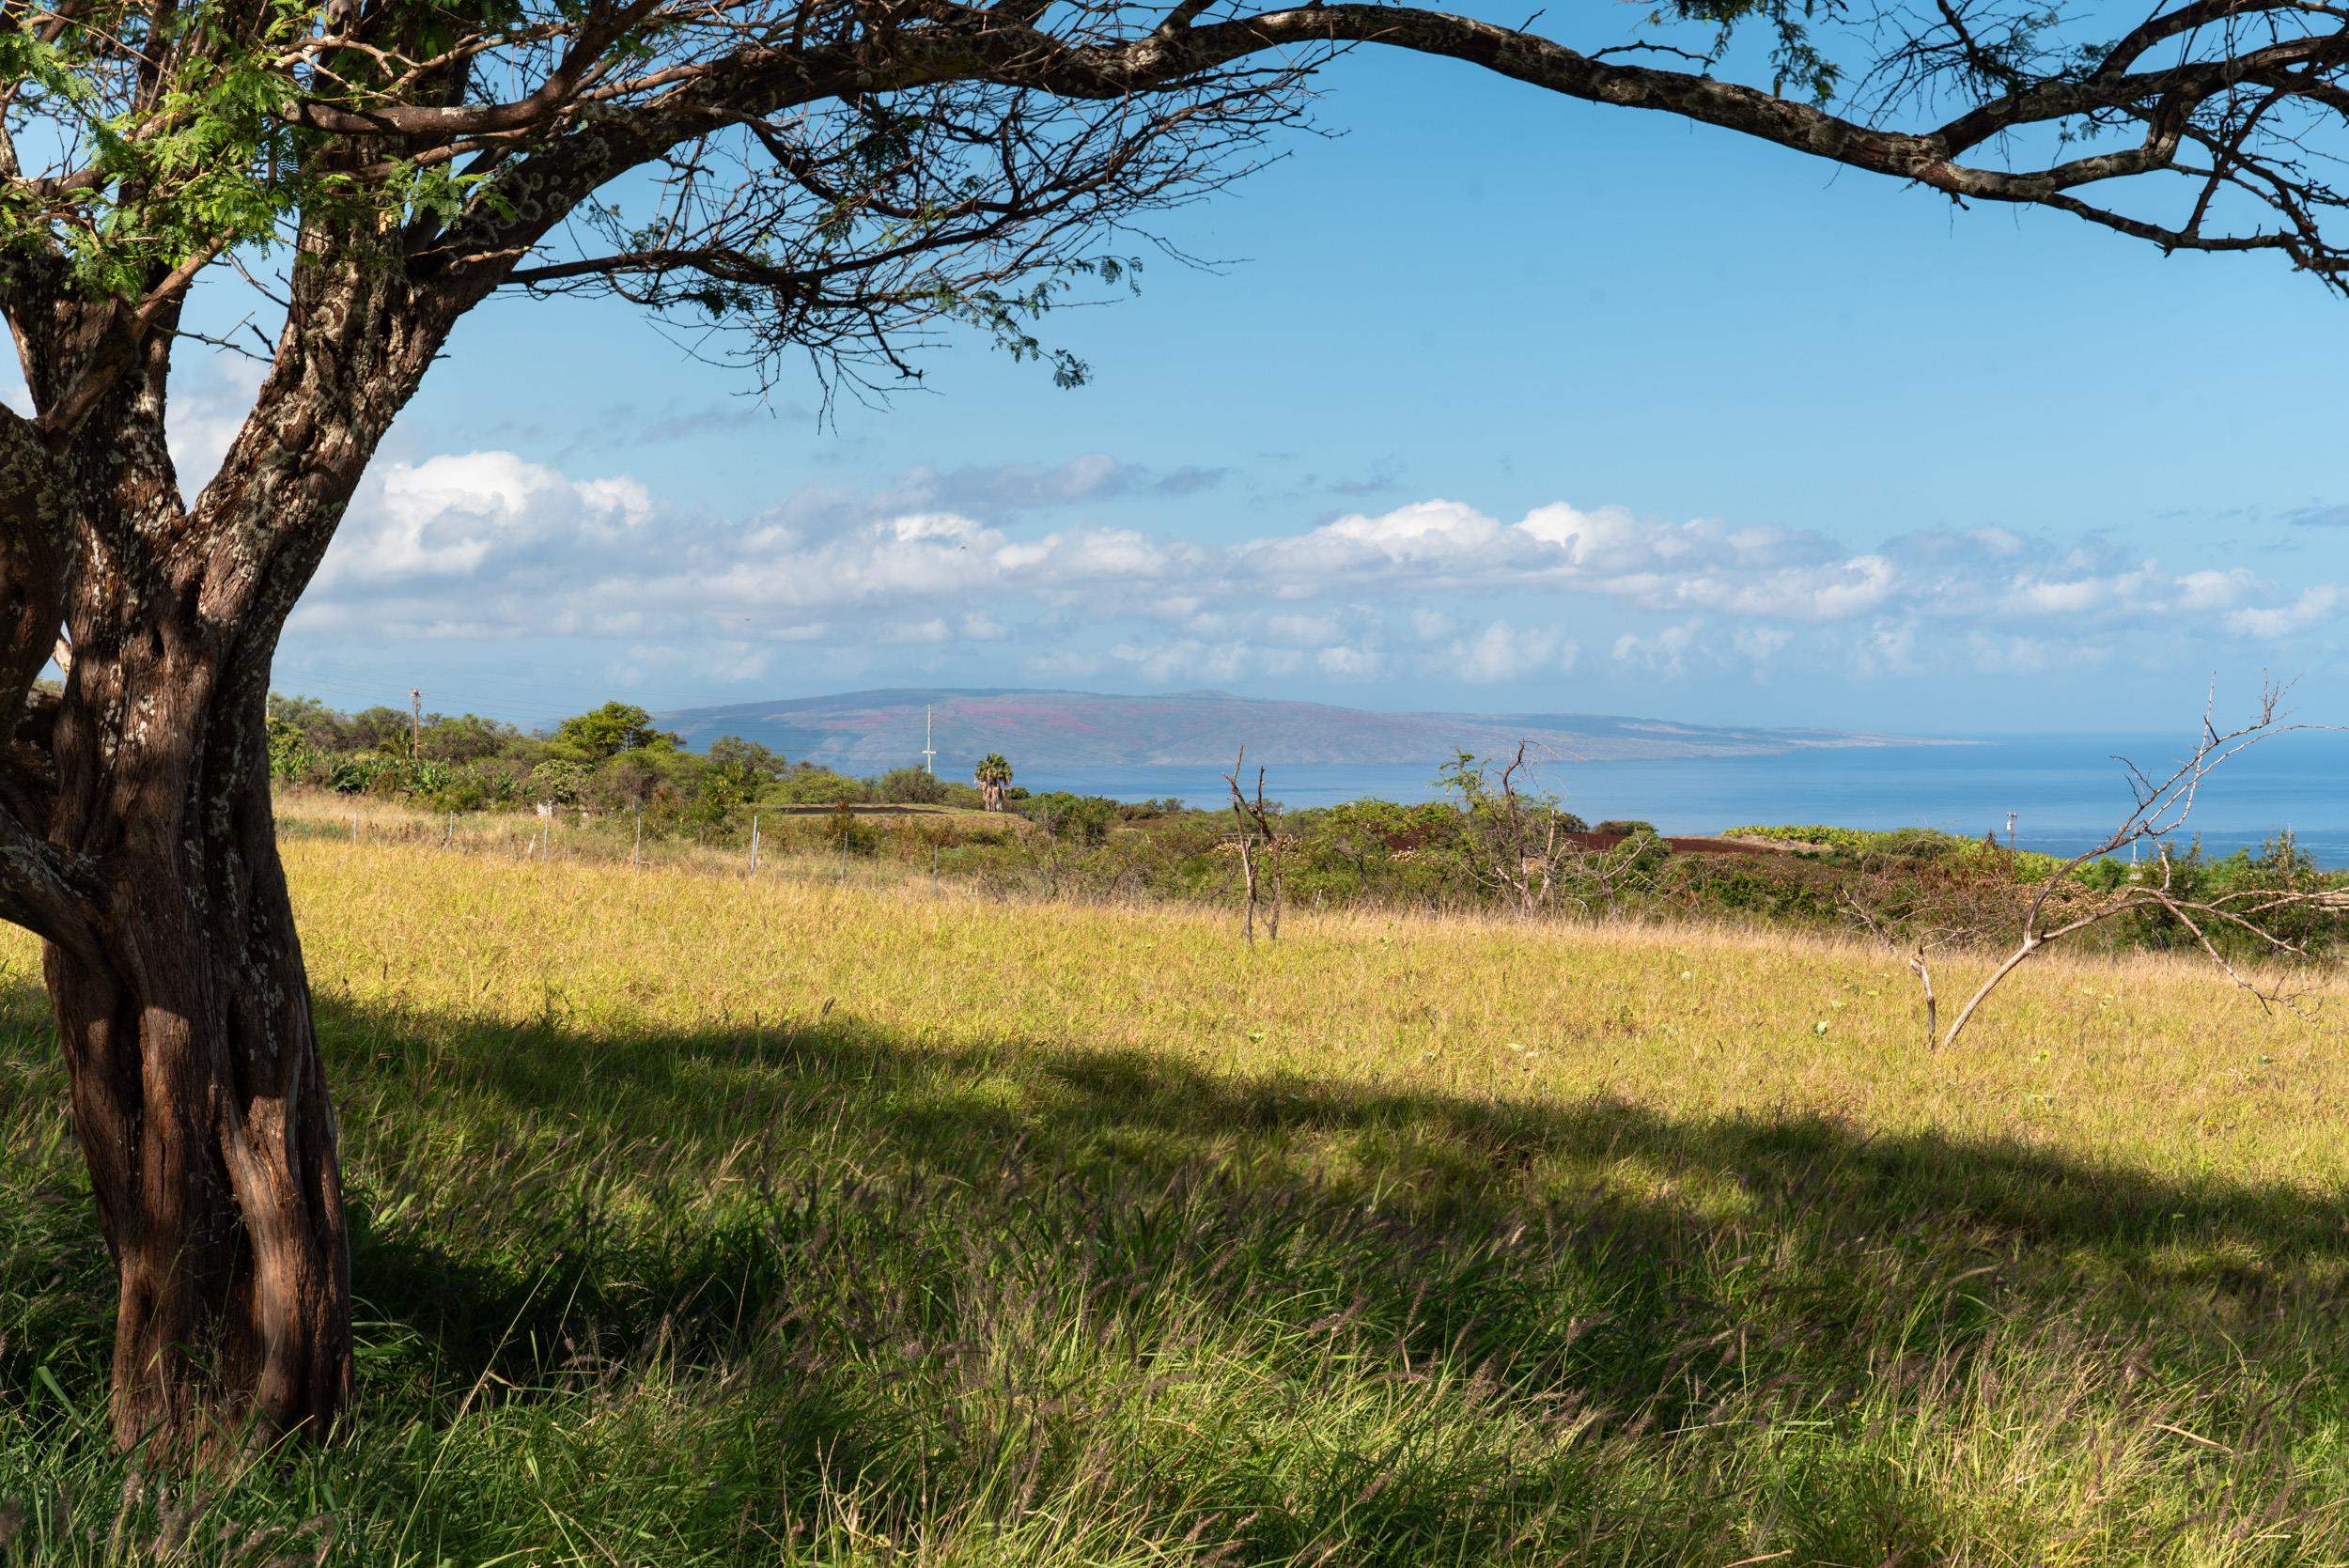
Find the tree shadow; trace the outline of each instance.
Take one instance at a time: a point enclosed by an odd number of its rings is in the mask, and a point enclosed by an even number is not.
[[[1340,1320],[1345,1334],[1433,1377],[1484,1378],[1504,1406],[1593,1412],[1600,1430],[1656,1436],[1719,1422],[1723,1409],[1879,1410],[1956,1395],[1984,1353],[2066,1357],[2144,1389],[2145,1420],[2185,1412],[2159,1403],[2204,1387],[2192,1414],[2238,1454],[2279,1461],[2311,1409],[2340,1407],[2349,1240],[2341,1205],[2292,1187],[2162,1176],[2014,1143],[1879,1132],[1824,1116],[1673,1116],[1616,1098],[1549,1104],[1341,1084],[1298,1076],[1235,1079],[1159,1057],[1013,1037],[947,1049],[835,1014],[812,1023],[661,1034],[464,1024],[474,1092],[507,1116],[576,1129],[581,1158],[564,1200],[522,1199],[553,1220],[533,1255],[564,1263],[552,1275],[470,1265],[399,1227],[362,1234],[360,1287],[460,1369],[493,1366],[518,1389],[547,1380],[546,1343],[720,1364],[784,1323],[828,1320],[804,1371],[855,1343],[954,1343],[1000,1265],[1076,1310],[1146,1317],[1153,1302],[1259,1326],[1270,1300],[1300,1336]],[[593,1188],[618,1176],[595,1151],[696,1125],[705,1150],[751,1138],[744,1197],[695,1223],[599,1230]],[[930,1281],[901,1300],[868,1300],[820,1255],[846,1247]],[[1862,1545],[1915,1543],[1916,1497]],[[674,1150],[613,1157],[658,1188]],[[331,1030],[397,1035],[397,1024],[336,1015]]]
[[[1334,1495],[1357,1559],[1480,1535],[1512,1541],[1571,1510],[1568,1451],[1673,1467],[1677,1450],[1708,1456],[1660,1485],[1692,1540],[1738,1514],[1727,1448],[1769,1422],[1958,1421],[1996,1405],[1983,1377],[2061,1360],[2094,1382],[2085,1405],[2195,1432],[2217,1449],[2211,1481],[2252,1501],[2306,1485],[2305,1433],[2343,1407],[2349,1235],[2341,1203],[2294,1187],[2154,1174],[2013,1143],[1878,1132],[1825,1116],[1675,1116],[1618,1098],[1541,1103],[1283,1077],[1234,1079],[1158,1056],[1016,1037],[952,1047],[900,1037],[851,1016],[666,1033],[548,1016],[526,1026],[324,999],[319,1009],[352,1155],[355,1278],[368,1398],[446,1423],[461,1409],[588,1398],[642,1375],[750,1377],[777,1404],[768,1476],[863,1476],[910,1517],[931,1504],[941,1453],[967,1442],[974,1389],[996,1377],[1033,1443],[1084,1448],[1088,1395],[1045,1331],[1083,1324],[1092,1377],[1116,1365],[1141,1401],[1170,1368],[1241,1347],[1301,1407],[1392,1381],[1546,1456],[1347,1502],[1364,1483],[1218,1481],[1253,1504],[1247,1557],[1301,1552],[1337,1527],[1297,1499]],[[1777,1481],[1804,1560],[1952,1550],[1932,1485],[1827,1465]],[[1062,1457],[1135,1488],[1174,1487],[1141,1456]],[[81,1332],[93,1335],[110,1304],[90,1296]]]

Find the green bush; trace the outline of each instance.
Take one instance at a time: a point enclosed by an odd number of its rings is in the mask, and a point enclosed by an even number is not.
[[[906,767],[891,770],[871,781],[870,789],[874,798],[882,802],[920,804],[941,804],[948,799],[948,789],[946,784],[926,769],[916,767]]]
[[[1037,825],[1050,839],[1088,846],[1103,844],[1119,816],[1117,803],[1104,799],[1056,791],[1029,797],[1016,804],[1019,814]]]
[[[863,783],[824,769],[802,765],[781,777],[761,793],[760,799],[786,804],[839,805],[869,803],[873,791]]]
[[[881,841],[879,831],[857,816],[850,803],[842,800],[825,816],[823,833],[825,842],[832,852],[869,859],[878,853]]]

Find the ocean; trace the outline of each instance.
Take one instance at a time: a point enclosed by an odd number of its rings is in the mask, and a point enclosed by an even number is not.
[[[1804,750],[1770,755],[1548,764],[1540,780],[1585,819],[1647,819],[1667,834],[1702,834],[1750,823],[1825,823],[1870,830],[1921,826],[1972,835],[1994,830],[2004,841],[2007,812],[2016,813],[2016,845],[2068,856],[2103,838],[2131,809],[2127,778],[2114,755],[2126,756],[2158,777],[2190,750],[2190,739],[2172,735],[2010,737],[1950,744]],[[2327,867],[2349,866],[2349,734],[2308,732],[2276,736],[2224,763],[2205,783],[2186,828],[2215,853],[2256,845],[2287,828]],[[1422,765],[1271,765],[1267,769],[1267,795],[1295,809],[1374,798],[1408,802],[1433,798],[1437,764]],[[1021,768],[1016,782],[1032,790],[1066,790],[1128,800],[1174,797],[1207,808],[1229,800],[1220,770],[1208,767]]]

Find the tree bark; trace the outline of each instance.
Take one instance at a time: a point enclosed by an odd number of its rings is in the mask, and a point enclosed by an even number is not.
[[[53,837],[87,856],[99,877],[93,941],[83,951],[50,942],[44,968],[70,1076],[73,1123],[120,1286],[112,1381],[117,1440],[172,1460],[334,1425],[350,1390],[349,1274],[335,1129],[320,1067],[298,937],[276,848],[266,764],[265,675],[237,675],[232,661],[206,656],[199,629],[152,604],[145,614],[105,629],[83,624],[54,737],[60,788]]]
[[[371,454],[459,318],[496,279],[420,288],[400,261],[391,218],[361,230],[306,226],[272,369],[218,472],[192,505],[182,499],[163,432],[171,318],[65,421],[46,427],[0,412],[0,632],[11,635],[0,687],[0,916],[37,930],[70,1083],[72,1119],[120,1289],[112,1374],[116,1438],[168,1464],[334,1427],[351,1386],[349,1263],[334,1121],[323,1081],[298,935],[276,846],[268,775],[267,688],[278,631],[319,564]],[[73,377],[84,306],[58,293],[54,312],[10,309],[37,403],[46,410]],[[61,618],[71,650],[62,694],[53,701],[29,690]]]

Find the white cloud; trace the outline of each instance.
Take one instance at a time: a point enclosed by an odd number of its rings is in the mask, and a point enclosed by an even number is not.
[[[2228,629],[2242,636],[2263,639],[2276,639],[2317,627],[2330,616],[2341,601],[2341,592],[2330,584],[2310,587],[2286,605],[2235,610],[2225,618]]]
[[[436,457],[419,464],[393,463],[373,480],[373,493],[355,504],[320,569],[319,585],[329,590],[349,583],[387,583],[476,576],[494,551],[510,558],[552,543],[579,550],[606,548],[638,529],[653,513],[651,498],[640,482],[620,476],[573,483],[552,469],[525,460],[509,452],[494,451]]]
[[[1552,628],[1517,628],[1497,619],[1472,637],[1455,640],[1448,649],[1451,671],[1461,679],[1481,684],[1510,682],[1543,673],[1570,674],[1579,654],[1579,645]]]
[[[184,494],[194,497],[215,473],[251,409],[268,368],[257,361],[226,352],[215,352],[193,373],[175,376],[172,398],[166,411],[166,442]]]
[[[1296,649],[1261,647],[1240,643],[1214,644],[1188,639],[1159,644],[1122,644],[1110,650],[1112,657],[1156,685],[1181,681],[1235,682],[1252,675],[1275,676],[1298,674],[1306,665],[1303,654]]]
[[[2007,675],[2036,675],[2065,669],[2099,666],[2109,659],[2109,649],[2094,643],[2045,638],[2015,633],[1999,634],[1974,632],[1967,637],[1969,666],[1974,672]]]
[[[2098,579],[2082,579],[2065,582],[2019,582],[2013,591],[2013,602],[2025,613],[2046,615],[2071,616],[2100,607],[2109,601],[2111,583]]]
[[[1314,647],[1325,646],[1338,642],[1344,633],[1340,619],[1336,614],[1279,613],[1268,618],[1267,625],[1272,635],[1283,641]]]
[[[1792,633],[1785,629],[1767,626],[1749,626],[1736,629],[1732,634],[1731,644],[1736,656],[1751,668],[1758,679],[1792,639]]]
[[[2257,588],[2256,581],[2248,569],[2239,567],[2229,570],[2204,570],[2186,573],[2176,580],[2177,602],[2181,610],[2203,612],[2234,606]]]
[[[1687,659],[1696,647],[1702,623],[1688,621],[1664,627],[1647,635],[1626,633],[1617,639],[1610,654],[1616,666],[1675,680],[1685,673]]]
[[[1378,675],[1384,667],[1384,659],[1380,653],[1369,647],[1342,644],[1321,648],[1314,657],[1314,665],[1324,674],[1338,679],[1366,679]]]
[[[1672,676],[1700,661],[1753,675],[1792,666],[1884,676],[1957,668],[2025,672],[2036,661],[2094,656],[2128,631],[2172,632],[2180,616],[2230,636],[2272,641],[2318,630],[2343,602],[2333,584],[2278,584],[2229,562],[2167,566],[2089,544],[2061,547],[1996,527],[1912,532],[1860,549],[1819,533],[1547,504],[1511,520],[1445,498],[1219,543],[1107,522],[1081,509],[1119,492],[1186,493],[1100,458],[1049,469],[915,474],[864,494],[805,491],[758,517],[715,519],[669,506],[628,474],[577,477],[502,450],[382,464],[366,485],[299,620],[305,630],[361,625],[414,635],[619,635],[651,645],[745,648],[715,658],[745,669],[771,644],[822,640],[842,648],[1017,642],[1031,675],[1068,678],[1116,669],[1146,681],[1220,684],[1299,674],[1344,681],[1388,677],[1402,664],[1452,680],[1503,686],[1572,672],[1581,648],[1561,627],[1586,629],[1619,669]],[[1080,509],[1046,528],[1020,520],[1043,505]],[[976,508],[903,501],[971,496]]]
[[[1914,621],[1880,621],[1869,628],[1859,647],[1858,671],[1864,675],[1903,675],[1913,673],[1918,667],[1916,660],[1917,626]]]

